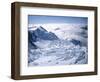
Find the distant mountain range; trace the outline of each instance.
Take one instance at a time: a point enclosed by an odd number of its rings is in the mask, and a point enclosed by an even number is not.
[[[74,26],[76,25],[70,26],[71,25],[66,25],[69,27],[63,27],[61,24],[62,28],[60,27],[55,26],[57,27],[57,28],[53,30],[49,31],[45,28],[46,27],[40,26],[30,27],[28,31],[28,39],[29,45],[28,43],[30,49],[31,48],[37,48],[37,46],[33,43],[35,42],[43,40],[50,40],[48,41],[59,40],[65,38],[65,40],[70,39],[70,43],[71,42],[76,45],[85,45],[86,47],[87,43],[87,36],[88,38],[87,31],[88,30],[87,26],[80,26],[76,28],[75,27],[79,25]],[[47,28],[49,29],[53,28],[51,27]]]

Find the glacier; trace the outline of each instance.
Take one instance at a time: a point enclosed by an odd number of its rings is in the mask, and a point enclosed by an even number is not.
[[[87,25],[73,24],[42,24],[38,24],[40,25],[29,26],[28,31],[28,66],[49,66],[62,65],[66,65],[83,64],[87,64],[88,62],[88,40],[87,42],[88,36],[88,32]]]

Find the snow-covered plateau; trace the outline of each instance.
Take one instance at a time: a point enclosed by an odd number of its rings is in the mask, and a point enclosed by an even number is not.
[[[87,25],[81,24],[33,24],[28,26],[28,66],[50,66],[61,65],[65,65],[82,64],[87,64],[88,62],[88,45],[87,47],[88,41],[88,29]]]

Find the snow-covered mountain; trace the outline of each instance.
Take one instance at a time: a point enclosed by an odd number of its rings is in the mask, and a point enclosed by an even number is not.
[[[72,37],[77,38],[76,33],[78,35],[78,33],[80,33],[84,30],[82,28],[86,27],[88,25],[80,24],[64,24],[66,23],[58,24],[54,24],[50,23],[52,24],[37,24],[29,25],[29,30],[33,30],[39,28],[37,27],[41,26],[49,32],[52,32],[56,34],[59,38],[63,39],[70,38],[74,38]],[[80,37],[78,37],[78,38],[79,38]]]
[[[41,26],[36,29],[34,30],[29,30],[29,33],[33,34],[32,35],[33,42],[34,41],[38,40],[36,41],[41,40],[57,40],[58,38],[54,33],[50,32],[49,32]],[[34,37],[35,35],[35,39]],[[29,36],[30,36],[30,35],[29,34]]]
[[[29,51],[28,58],[28,65],[31,66],[46,66],[50,65],[50,66],[54,65],[58,65],[75,64],[87,64],[88,62],[88,48],[87,43],[88,33],[87,25],[81,24],[37,24],[35,25],[29,25],[28,32],[28,38],[29,46],[28,53]]]
[[[50,32],[49,32],[41,26],[40,26],[34,30],[33,29],[29,29],[28,34],[28,40],[29,46],[28,44],[29,48],[36,49],[38,47],[33,43],[35,42],[43,40],[57,40],[58,38],[54,33]]]

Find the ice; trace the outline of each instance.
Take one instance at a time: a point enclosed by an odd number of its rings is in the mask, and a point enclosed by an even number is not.
[[[55,39],[51,40],[51,39],[46,39],[42,38],[42,36],[41,34],[41,39],[40,37],[39,39],[40,35],[37,37],[35,38],[38,38],[34,43],[33,41],[34,45],[38,48],[32,49],[29,45],[28,52],[28,66],[50,66],[61,65],[65,65],[82,64],[87,64],[88,62],[88,53],[87,38],[88,38],[87,31],[87,27],[84,27],[87,25],[73,24],[47,24],[43,25],[34,25],[35,27],[35,29],[34,30],[30,28],[29,27],[29,31],[34,31],[38,29],[40,27],[38,26],[42,26],[44,30],[42,32],[50,33],[51,31],[55,37],[55,35],[60,39]],[[51,38],[51,35],[49,36],[49,33],[48,36],[46,36]]]
[[[68,41],[69,46],[68,44],[66,47],[64,43],[63,44],[61,43],[60,45],[56,45],[59,43],[56,44],[57,41],[49,42],[50,41],[44,41],[44,43],[40,42],[37,42],[35,43],[41,46],[41,45],[43,46],[38,49],[32,50],[31,53],[28,54],[33,57],[30,57],[32,61],[29,63],[29,66],[44,66],[48,65],[46,66],[51,65],[51,66],[54,65],[66,65],[70,64],[68,65],[73,64],[86,64],[87,62],[87,51],[86,47],[80,47],[78,44],[77,46],[73,44],[70,42],[70,44],[69,43]],[[46,43],[47,42],[47,45]],[[45,46],[44,44],[45,43]]]

